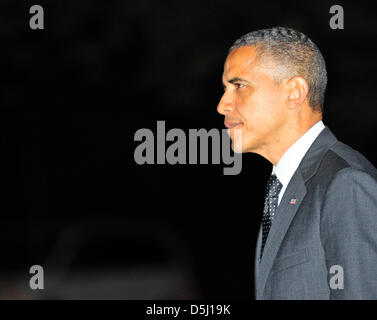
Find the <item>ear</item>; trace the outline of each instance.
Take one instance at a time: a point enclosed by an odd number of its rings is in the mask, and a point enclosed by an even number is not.
[[[288,94],[287,103],[287,107],[290,109],[295,109],[301,105],[303,104],[307,97],[309,91],[309,87],[307,81],[302,77],[300,76],[296,76],[288,80],[287,84]]]

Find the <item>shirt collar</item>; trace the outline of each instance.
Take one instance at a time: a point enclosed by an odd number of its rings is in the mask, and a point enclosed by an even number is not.
[[[287,186],[291,178],[298,167],[301,161],[312,144],[320,133],[325,127],[325,126],[321,120],[313,126],[292,145],[284,154],[275,167],[273,165],[272,174],[276,174],[277,177],[283,186]]]

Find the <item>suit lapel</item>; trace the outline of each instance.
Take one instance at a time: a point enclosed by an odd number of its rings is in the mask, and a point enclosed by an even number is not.
[[[265,285],[269,274],[281,243],[282,242],[291,222],[295,215],[302,201],[306,194],[306,187],[300,170],[298,169],[293,176],[286,190],[277,210],[265,245],[263,255],[258,270],[257,295],[257,299],[262,299]],[[296,199],[295,203],[291,205],[291,199]],[[257,255],[257,259],[259,260]]]

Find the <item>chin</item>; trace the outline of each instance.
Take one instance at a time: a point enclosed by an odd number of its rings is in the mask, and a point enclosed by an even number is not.
[[[249,152],[245,149],[244,145],[243,145],[239,143],[236,143],[233,139],[231,145],[232,150],[236,153],[242,153]]]
[[[242,129],[236,129],[234,130],[228,131],[231,141],[231,146],[232,150],[236,153],[244,153],[245,151],[244,144],[243,133]]]

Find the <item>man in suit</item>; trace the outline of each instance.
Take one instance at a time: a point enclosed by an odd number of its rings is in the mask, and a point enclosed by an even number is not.
[[[323,124],[322,117],[327,77],[324,59],[316,45],[305,34],[289,28],[277,27],[252,32],[238,39],[231,47],[224,66],[223,81],[225,91],[218,105],[218,112],[225,116],[225,125],[232,140],[233,149],[238,145],[237,151],[258,153],[272,163],[273,167],[267,186],[264,210],[257,244],[255,262],[255,291],[257,299],[377,299],[377,170],[363,155],[337,140],[329,128]]]

